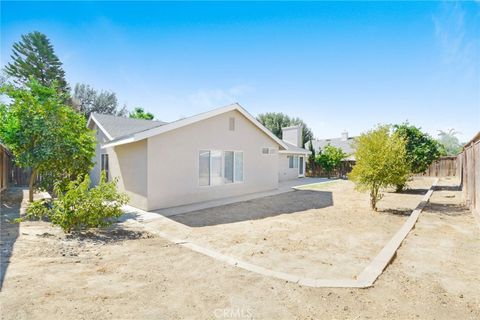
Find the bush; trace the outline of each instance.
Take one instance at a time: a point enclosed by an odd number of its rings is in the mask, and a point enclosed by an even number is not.
[[[319,150],[319,152],[315,159],[316,163],[326,172],[329,179],[333,170],[337,168],[340,164],[342,160],[348,156],[341,148],[332,146],[329,144],[323,148],[325,150]]]
[[[92,228],[109,226],[116,219],[122,215],[121,207],[128,202],[127,194],[119,193],[116,188],[117,179],[111,182],[106,182],[103,172],[100,181],[97,186],[90,188],[90,179],[88,175],[78,177],[78,179],[69,183],[65,188],[62,188],[58,182],[55,186],[55,192],[58,198],[49,203],[46,201],[38,201],[31,204],[27,209],[27,214],[26,218],[37,218],[48,217],[53,224],[61,227],[65,232],[69,233],[73,230],[78,230]]]
[[[409,164],[406,158],[406,142],[400,135],[390,133],[390,126],[381,126],[376,129],[363,134],[356,140],[356,153],[355,151],[356,164],[348,177],[356,183],[356,188],[360,190],[370,191],[370,200],[372,209],[377,211],[377,204],[381,199],[380,189],[389,186],[405,185],[409,175]]]

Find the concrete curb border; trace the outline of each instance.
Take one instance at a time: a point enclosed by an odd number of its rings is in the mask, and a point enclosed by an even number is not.
[[[157,229],[133,219],[126,220],[127,223],[135,224],[145,229],[149,232],[176,244],[236,267],[262,275],[287,281],[310,287],[321,288],[370,288],[392,260],[403,241],[415,225],[420,214],[427,204],[439,180],[437,177],[428,191],[403,225],[391,239],[387,243],[379,253],[361,273],[356,279],[318,279],[301,277],[287,273],[272,270],[229,256],[220,253],[207,247],[198,245],[187,240],[179,239],[157,230]],[[126,206],[129,210],[138,212],[144,214],[148,214],[145,211],[128,206]]]

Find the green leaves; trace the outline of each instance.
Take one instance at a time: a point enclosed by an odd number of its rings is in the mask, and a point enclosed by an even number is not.
[[[14,43],[11,57],[13,62],[7,64],[4,69],[5,73],[13,78],[17,84],[24,86],[33,78],[42,85],[48,87],[52,86],[55,81],[57,84],[57,89],[65,94],[69,94],[69,88],[65,78],[65,73],[62,68],[62,64],[56,55],[49,39],[43,34],[39,32],[32,32],[21,36],[21,41]]]
[[[56,89],[55,85],[48,87],[43,86],[34,79],[27,83],[25,88],[15,88],[10,85],[4,85],[0,88],[0,92],[4,93],[11,99],[11,103],[0,108],[0,116],[2,120],[0,127],[0,139],[10,150],[14,156],[16,164],[21,167],[36,169],[41,176],[41,187],[50,190],[54,182],[61,180],[65,181],[80,174],[87,173],[93,164],[92,160],[95,152],[96,141],[92,131],[86,127],[86,121],[83,116],[77,113],[71,108],[63,104],[63,97]]]
[[[146,112],[145,112],[143,108],[139,107],[135,107],[133,112],[130,112],[129,115],[130,118],[140,119],[149,120],[153,120],[154,116],[152,113]]]
[[[411,125],[407,122],[394,126],[395,132],[406,141],[406,158],[410,167],[410,172],[416,174],[425,172],[433,161],[435,161],[441,154],[441,148],[440,144],[426,133],[422,132],[420,128]]]
[[[406,155],[406,141],[399,134],[391,133],[389,126],[379,126],[378,128],[363,134],[356,140],[356,150],[355,155],[356,163],[352,171],[349,175],[349,179],[355,182],[357,190],[370,191],[371,205],[373,210],[377,210],[376,204],[383,197],[379,192],[381,188],[402,184],[404,185],[408,179],[410,167]]]
[[[58,183],[55,185],[55,192],[58,198],[49,203],[42,201],[31,203],[27,209],[27,215],[25,219],[48,217],[54,225],[60,226],[64,231],[68,233],[74,230],[102,227],[107,227],[123,214],[121,207],[128,202],[128,197],[123,193],[118,193],[116,187],[117,179],[111,182],[105,182],[105,173],[102,173],[101,179],[99,184],[93,188],[89,188],[90,184],[90,179],[88,175],[80,176],[75,180],[69,182],[65,187]]]
[[[285,127],[297,125],[302,125],[303,129],[302,133],[303,137],[302,148],[305,144],[305,143],[313,139],[313,134],[311,130],[307,127],[304,121],[299,118],[291,118],[287,115],[280,113],[271,112],[269,113],[259,114],[256,119],[261,123],[267,128],[276,136],[282,140],[282,128]]]
[[[333,170],[339,166],[342,160],[348,156],[341,148],[335,147],[329,144],[323,149],[325,150],[320,150],[318,154],[315,159],[316,163],[321,166],[324,170],[330,174]]]

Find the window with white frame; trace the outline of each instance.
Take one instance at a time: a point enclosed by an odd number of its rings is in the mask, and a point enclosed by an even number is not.
[[[290,155],[289,157],[288,155],[289,169],[298,168],[299,164],[299,157],[298,155],[292,156],[294,155]]]
[[[101,171],[105,171],[106,181],[109,181],[109,163],[108,154],[101,154]]]
[[[269,155],[277,154],[276,153],[277,150],[275,148],[263,147],[262,150],[262,154]]]
[[[239,183],[244,181],[243,166],[243,151],[230,151],[208,150],[199,150],[199,186],[211,186],[235,183]]]

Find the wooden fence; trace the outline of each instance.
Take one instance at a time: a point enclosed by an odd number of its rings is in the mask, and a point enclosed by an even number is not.
[[[312,165],[311,163],[307,163],[307,170],[306,172],[308,177],[330,177],[347,178],[347,174],[351,172],[354,165],[355,165],[355,161],[347,160],[346,161],[342,161],[340,165],[330,173],[326,172],[324,169],[317,165]]]
[[[429,166],[425,173],[421,174],[425,176],[440,177],[455,176],[459,176],[458,168],[461,168],[457,164],[457,156],[449,156],[447,157],[442,157],[437,160]]]
[[[461,153],[458,155],[457,160],[458,166],[460,167],[462,191],[464,200],[472,209],[475,212],[480,216],[480,131],[470,142],[465,145]]]

